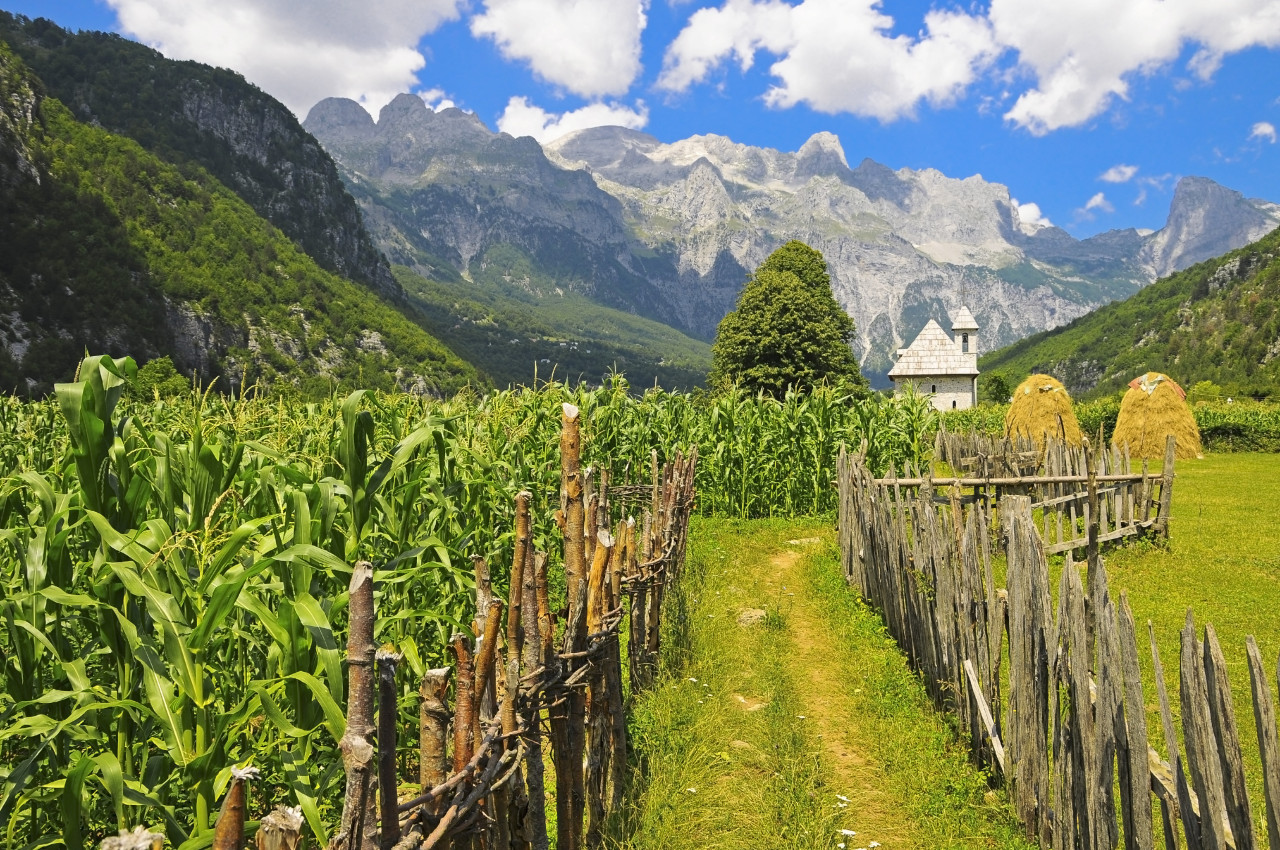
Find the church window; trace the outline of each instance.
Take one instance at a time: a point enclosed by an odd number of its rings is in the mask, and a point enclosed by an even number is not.
[[[969,353],[970,349],[969,344],[969,336],[967,332],[962,334],[962,353]]]

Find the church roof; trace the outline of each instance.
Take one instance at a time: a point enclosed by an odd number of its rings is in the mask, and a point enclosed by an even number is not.
[[[961,346],[931,318],[908,348],[899,350],[899,359],[887,375],[892,379],[935,376],[978,376],[976,351],[964,353]],[[967,309],[961,308],[961,316],[967,315],[973,320]]]
[[[952,331],[967,331],[978,330],[978,325],[974,317],[968,308],[962,305],[959,309],[952,322]]]

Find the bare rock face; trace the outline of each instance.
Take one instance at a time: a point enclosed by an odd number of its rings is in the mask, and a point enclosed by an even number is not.
[[[1153,278],[1161,277],[1253,242],[1280,225],[1280,206],[1269,202],[1244,198],[1242,194],[1202,177],[1185,177],[1177,184],[1166,226],[1146,240],[1139,253],[1140,261]]]

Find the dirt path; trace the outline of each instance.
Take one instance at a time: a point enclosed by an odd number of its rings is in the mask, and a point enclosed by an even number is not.
[[[1026,847],[1003,799],[990,795],[986,780],[963,756],[945,719],[936,713],[877,616],[843,585],[832,545],[834,530],[824,520],[700,520],[695,526],[687,583],[670,598],[683,626],[664,646],[667,679],[635,703],[633,741],[647,768],[612,850],[865,850],[1005,850]]]
[[[883,771],[860,736],[856,720],[858,693],[853,693],[842,671],[849,659],[833,663],[831,642],[822,611],[805,590],[805,579],[799,567],[804,549],[819,541],[802,540],[787,544],[789,548],[773,555],[769,562],[773,572],[765,578],[765,585],[776,590],[785,601],[787,631],[793,643],[791,671],[797,683],[806,709],[806,719],[812,723],[822,748],[821,765],[828,772],[830,786],[849,799],[848,805],[858,836],[849,846],[862,847],[874,840],[885,848],[910,847],[912,830],[902,811],[902,806],[888,792]]]

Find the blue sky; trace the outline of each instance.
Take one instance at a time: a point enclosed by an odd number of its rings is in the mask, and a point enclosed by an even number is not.
[[[476,113],[491,127],[545,138],[597,123],[627,123],[666,141],[712,132],[745,143],[794,151],[815,131],[837,133],[852,166],[866,156],[894,168],[935,168],[952,177],[981,176],[1008,186],[1027,217],[1042,216],[1080,237],[1118,227],[1160,228],[1178,176],[1203,175],[1251,196],[1280,202],[1280,0],[990,0],[969,5],[859,0],[314,0],[0,0],[0,8],[80,29],[107,29],[155,46],[167,55],[232,67],[303,115],[315,101],[330,94],[357,98],[374,112],[396,92],[412,90],[434,105],[451,103]]]

